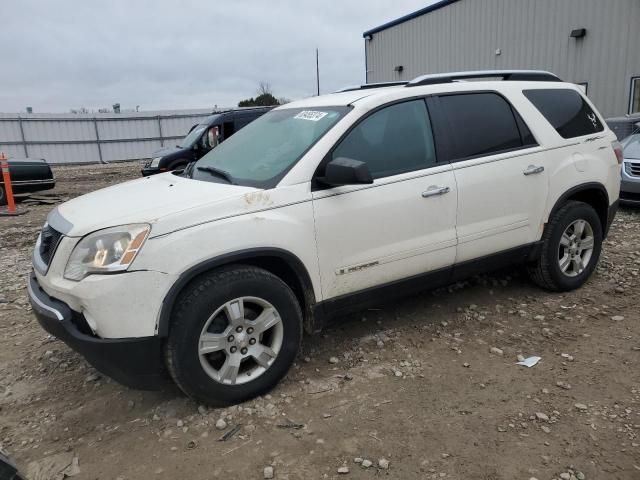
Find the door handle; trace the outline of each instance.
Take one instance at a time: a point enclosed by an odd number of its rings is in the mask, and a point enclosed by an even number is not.
[[[544,167],[542,166],[529,165],[522,173],[526,176],[540,173],[544,171]]]
[[[434,185],[431,185],[426,191],[422,192],[422,196],[423,198],[427,198],[432,196],[441,195],[448,193],[451,189],[447,186],[443,187],[439,187]]]

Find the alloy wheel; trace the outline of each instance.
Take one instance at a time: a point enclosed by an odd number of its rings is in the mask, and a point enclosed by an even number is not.
[[[231,300],[220,307],[207,319],[201,333],[198,344],[198,352],[201,364],[206,373],[217,382],[230,385],[242,384],[253,380],[266,372],[275,360],[282,346],[283,340],[283,324],[279,312],[266,300],[256,297],[242,297]]]
[[[592,256],[594,248],[594,234],[592,226],[585,220],[579,219],[574,221],[566,228],[561,237],[558,252],[558,264],[562,273],[570,277],[574,277],[582,273],[588,266]]]

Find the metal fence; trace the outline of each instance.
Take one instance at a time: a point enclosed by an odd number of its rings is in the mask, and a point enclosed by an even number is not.
[[[10,157],[21,158],[26,157],[46,159],[51,164],[103,163],[107,162],[148,158],[156,149],[177,144],[187,133],[192,126],[213,113],[213,109],[142,112],[112,114],[0,114],[0,150]]]

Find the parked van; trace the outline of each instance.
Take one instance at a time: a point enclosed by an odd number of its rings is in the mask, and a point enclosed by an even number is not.
[[[236,109],[217,113],[208,117],[200,123],[193,126],[187,135],[178,146],[164,148],[153,153],[152,159],[147,162],[141,172],[143,176],[147,176],[173,170],[182,169],[187,166],[190,162],[198,160],[218,144],[274,107],[255,107]]]

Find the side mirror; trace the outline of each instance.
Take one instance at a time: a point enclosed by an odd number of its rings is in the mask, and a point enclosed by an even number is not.
[[[357,160],[340,157],[329,162],[325,168],[325,176],[317,178],[318,182],[331,186],[363,184],[373,184],[373,179],[366,163]]]

